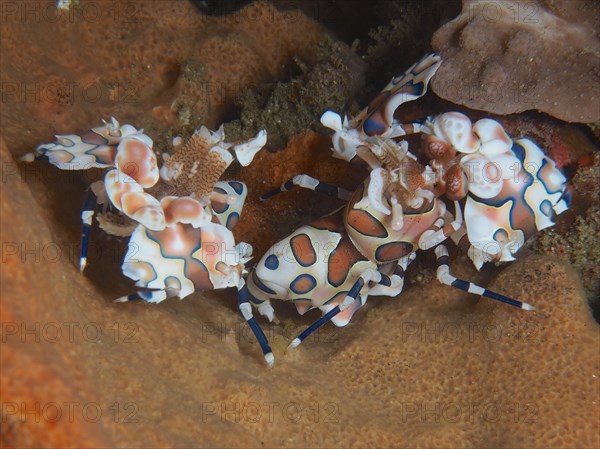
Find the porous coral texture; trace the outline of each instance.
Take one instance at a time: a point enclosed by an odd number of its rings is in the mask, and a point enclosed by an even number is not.
[[[552,255],[524,257],[503,268],[488,267],[478,274],[465,256],[450,258],[454,274],[534,305],[537,310],[526,312],[438,284],[432,272],[433,256],[424,252],[409,269],[405,290],[398,298],[372,298],[347,327],[324,326],[296,349],[285,351],[291,340],[320,314],[314,310],[300,318],[292,305],[273,301],[280,325],[258,319],[272,345],[276,360],[274,369],[266,368],[260,349],[238,309],[236,289],[196,293],[183,300],[171,299],[154,306],[140,301],[117,305],[112,300],[137,290],[121,272],[127,242],[93,228],[86,272],[77,271],[81,233],[80,208],[90,182],[99,179],[100,170],[73,173],[59,170],[44,161],[18,165],[16,159],[56,133],[71,133],[98,124],[99,118],[112,116],[142,128],[154,139],[157,152],[170,148],[170,139],[189,121],[188,135],[206,118],[208,127],[217,128],[234,92],[203,87],[243,88],[280,77],[293,54],[308,60],[322,34],[321,27],[299,13],[282,13],[266,3],[252,4],[229,17],[204,17],[188,2],[81,2],[55,20],[48,16],[55,2],[4,2],[0,24],[2,64],[0,226],[2,245],[0,272],[0,305],[2,332],[0,359],[0,447],[216,447],[239,448],[301,447],[464,448],[599,448],[598,417],[600,413],[600,328],[590,315],[579,274]],[[244,181],[250,188],[242,216],[234,231],[236,241],[247,241],[255,247],[255,261],[274,243],[301,225],[342,205],[341,201],[299,188],[262,202],[257,197],[301,172],[352,190],[366,175],[366,171],[331,157],[329,135],[307,131],[291,139],[276,155],[261,150],[248,168],[233,164],[223,178]],[[417,270],[429,262],[429,271]]]
[[[67,11],[54,9],[53,2],[10,2],[3,7],[3,19],[0,24],[2,64],[3,102],[2,117],[6,140],[20,139],[30,149],[55,134],[64,134],[86,129],[113,115],[123,122],[136,124],[157,135],[165,135],[169,131],[181,132],[184,127],[189,132],[203,124],[214,130],[223,122],[223,115],[231,106],[235,98],[265,82],[272,82],[284,75],[294,56],[308,58],[325,35],[324,28],[298,11],[282,12],[267,2],[255,2],[226,17],[203,16],[190,1],[161,1],[133,2],[124,0],[107,2],[82,1]],[[157,141],[157,149],[164,152],[170,142]],[[32,118],[26,127],[17,117],[25,115]]]
[[[526,1],[464,0],[461,14],[438,30],[432,38],[432,47],[443,56],[444,62],[432,81],[432,89],[437,95],[452,102],[498,114],[507,114],[536,109],[566,121],[588,123],[600,121],[600,41],[598,34],[600,15],[600,4],[586,0],[544,0]]]
[[[490,283],[490,266],[478,275],[465,258],[451,260],[456,275],[479,281],[500,292],[533,304],[537,310],[528,313],[435,283],[407,287],[399,298],[373,298],[346,329],[328,325],[295,350],[285,352],[288,344],[318,312],[299,319],[292,305],[275,303],[281,325],[262,324],[275,352],[276,364],[272,371],[265,366],[257,344],[236,308],[235,289],[191,295],[183,301],[173,299],[156,306],[143,303],[115,304],[111,300],[133,288],[117,271],[122,259],[97,235],[103,251],[95,252],[86,277],[77,273],[76,254],[66,251],[78,242],[77,210],[60,199],[74,195],[80,186],[61,171],[52,191],[40,191],[42,172],[24,178],[11,169],[1,192],[1,227],[6,249],[1,273],[3,339],[1,357],[2,374],[3,428],[0,439],[4,447],[155,447],[167,444],[176,447],[354,447],[499,448],[598,447],[599,375],[600,328],[590,315],[578,274],[552,257],[534,256],[516,261]],[[271,171],[275,183],[290,176],[289,161],[300,161],[303,172],[322,168],[317,161],[299,157],[308,149],[327,150],[326,140],[309,134],[276,155],[279,162]],[[260,252],[277,229],[277,216],[296,204],[307,208],[312,203],[272,199],[274,209],[250,208],[263,217],[254,219],[251,241],[260,242]],[[3,167],[16,168],[5,146],[1,145]],[[353,173],[340,169],[333,177],[351,182]],[[37,189],[45,208],[39,207],[28,189]],[[247,179],[259,190],[259,174]],[[265,156],[257,162],[268,168]]]

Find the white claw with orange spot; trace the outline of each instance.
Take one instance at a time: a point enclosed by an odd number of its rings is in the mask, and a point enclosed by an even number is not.
[[[136,180],[142,187],[147,188],[154,186],[159,178],[159,172],[156,156],[152,149],[153,142],[149,137],[143,134],[138,134],[126,137],[118,145],[115,161],[115,165],[118,170],[126,174]]]
[[[453,146],[459,152],[468,154],[478,151],[480,147],[480,141],[474,133],[471,121],[466,115],[458,112],[449,112],[440,115],[434,119],[432,123],[435,136],[444,140]]]
[[[566,187],[566,179],[554,162],[534,143],[528,139],[513,140],[496,120],[484,118],[472,124],[467,116],[458,112],[448,112],[429,120],[433,134],[428,137],[430,163],[438,173],[442,173],[447,197],[453,200],[465,199],[464,207],[465,223],[470,248],[467,253],[478,270],[485,262],[496,261],[504,262],[514,260],[516,252],[523,246],[526,240],[537,232],[554,224],[554,217],[568,208],[570,197]],[[456,152],[456,156],[449,160],[442,151],[436,158],[436,139],[440,139],[451,146],[450,153]]]
[[[38,157],[47,156],[50,163],[63,170],[79,170],[84,169],[113,167],[116,153],[116,147],[125,137],[136,134],[141,135],[142,131],[128,124],[120,125],[116,119],[112,118],[110,123],[103,121],[104,125],[90,129],[80,134],[55,135],[56,142],[38,145],[33,153],[28,153],[22,156],[21,160],[25,162],[31,162]]]
[[[155,231],[164,229],[165,225],[165,219],[163,211],[159,201],[151,195],[145,192],[142,186],[133,178],[115,169],[107,171],[104,179],[106,192],[112,204],[119,210],[132,219]]]
[[[122,203],[122,210],[127,216],[145,226],[149,229],[156,231],[164,229],[165,225],[165,220],[163,212],[159,202],[151,195],[145,192],[133,192],[125,194],[121,199]]]
[[[177,223],[190,224],[195,228],[199,228],[211,222],[212,215],[207,213],[201,203],[190,197],[181,197],[169,196],[161,199],[160,204],[164,211],[166,226],[172,226]]]

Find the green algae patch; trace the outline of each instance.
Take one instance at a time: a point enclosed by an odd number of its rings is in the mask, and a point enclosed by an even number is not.
[[[364,76],[366,69],[366,64],[346,46],[326,37],[316,49],[315,61],[305,61],[295,58],[298,74],[288,80],[265,85],[255,90],[245,92],[239,100],[240,118],[225,124],[225,133],[233,140],[241,139],[254,134],[260,129],[266,129],[269,136],[269,149],[278,150],[285,147],[290,137],[306,130],[322,130],[319,119],[323,112],[329,109],[338,111],[346,109],[348,100],[353,97],[358,90],[364,86]]]

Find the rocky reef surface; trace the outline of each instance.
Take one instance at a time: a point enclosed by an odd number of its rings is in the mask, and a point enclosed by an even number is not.
[[[214,128],[225,121],[230,133],[248,134],[265,125],[276,143],[245,169],[233,167],[224,177],[244,181],[251,191],[235,237],[253,244],[257,256],[300,224],[341,206],[341,202],[296,190],[267,203],[258,201],[258,195],[301,171],[351,189],[366,175],[362,169],[331,158],[327,133],[318,125],[320,108],[355,111],[395,73],[404,69],[427,48],[446,11],[461,12],[457,2],[377,2],[348,9],[347,2],[333,1],[317,11],[312,2],[277,1],[251,3],[241,9],[219,9],[219,2],[80,2],[56,14],[53,1],[4,3],[0,42],[2,94],[0,132],[2,262],[0,266],[2,344],[0,354],[0,447],[352,447],[595,448],[600,444],[597,417],[600,413],[600,330],[588,302],[597,296],[598,200],[598,152],[593,130],[534,113],[495,117],[515,136],[530,136],[562,166],[574,185],[574,203],[553,228],[522,250],[516,263],[476,271],[465,256],[454,252],[450,260],[455,274],[535,305],[536,310],[526,313],[439,285],[433,277],[433,255],[424,253],[409,271],[405,291],[397,298],[373,298],[346,328],[325,327],[293,352],[284,349],[319,313],[301,317],[285,304],[274,304],[282,324],[270,326],[261,320],[275,352],[276,367],[265,368],[258,346],[237,310],[235,289],[202,293],[153,305],[140,303],[116,304],[112,300],[135,289],[119,272],[127,243],[94,230],[86,274],[78,273],[79,215],[85,189],[100,173],[59,171],[43,161],[24,166],[17,158],[57,134],[84,130],[111,115],[142,128],[154,139],[157,152],[169,151],[172,136],[187,136],[202,123]],[[401,111],[408,120],[456,108],[476,119],[486,115],[446,102],[432,94]],[[571,24],[581,18],[554,10],[559,1],[539,3]],[[556,114],[542,102],[538,108],[567,121],[597,121]],[[573,107],[562,93],[557,98],[563,112]],[[561,92],[563,72],[548,75]],[[580,103],[580,115],[594,104],[590,96]],[[448,64],[462,56],[448,47]],[[513,61],[500,59],[503,70],[513,71]],[[432,43],[450,28],[452,21],[441,28]],[[492,107],[493,114],[516,112]],[[501,39],[490,25],[490,39]],[[443,70],[442,77],[460,75]],[[412,59],[398,59],[402,51]]]
[[[515,113],[535,109],[569,122],[600,123],[600,39],[598,32],[600,25],[600,4],[586,0],[484,1],[464,0],[461,14],[440,28],[433,36],[432,47],[444,57],[445,61],[432,84],[435,93],[444,99],[473,108],[501,114]]]

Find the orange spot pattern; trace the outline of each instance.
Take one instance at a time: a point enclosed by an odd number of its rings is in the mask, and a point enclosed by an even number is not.
[[[304,234],[299,234],[290,240],[292,251],[295,257],[299,264],[305,267],[314,264],[316,261],[316,254],[310,239],[308,235]]]
[[[384,226],[374,217],[366,211],[351,209],[348,214],[347,220],[349,225],[358,232],[364,235],[379,238],[384,238],[388,237],[388,233]]]
[[[386,244],[382,245],[376,250],[375,257],[378,262],[388,262],[392,261],[397,260],[406,255],[411,253],[413,249],[413,244],[406,242],[391,242]]]

